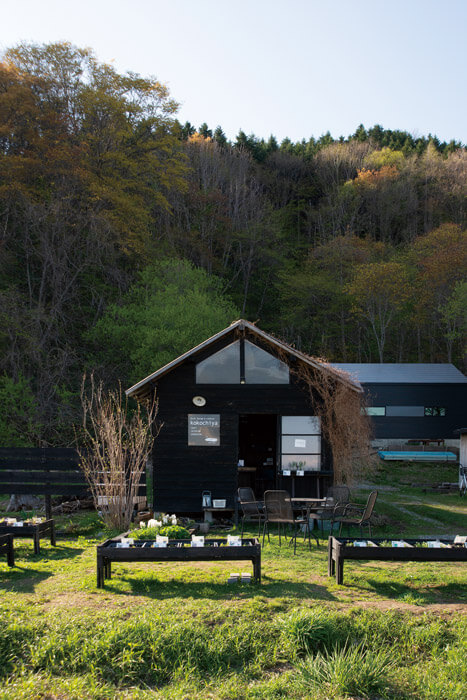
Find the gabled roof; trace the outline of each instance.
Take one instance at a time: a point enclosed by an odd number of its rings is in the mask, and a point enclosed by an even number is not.
[[[448,363],[332,363],[333,367],[344,370],[361,383],[428,384],[467,383],[467,377],[453,365]]]
[[[253,323],[240,319],[221,331],[159,369],[124,392],[129,396],[137,397],[147,392],[148,386],[183,363],[184,361],[200,352],[223,337],[237,329],[242,330],[248,330],[253,336],[255,335],[280,350],[299,359],[304,363],[315,368],[331,373],[335,378],[344,383],[360,394],[362,389],[358,381],[349,376],[343,371],[329,364],[317,360],[297,350],[293,347],[256,327]]]

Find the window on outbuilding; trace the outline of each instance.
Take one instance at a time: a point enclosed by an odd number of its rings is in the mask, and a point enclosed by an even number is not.
[[[371,416],[385,416],[386,414],[386,407],[384,406],[369,406],[365,408],[364,407],[363,411],[366,415]]]
[[[425,407],[424,411],[424,415],[427,416],[431,416],[442,417],[446,416],[446,407],[433,406],[431,407]]]
[[[424,406],[386,406],[386,416],[401,417],[424,417]]]

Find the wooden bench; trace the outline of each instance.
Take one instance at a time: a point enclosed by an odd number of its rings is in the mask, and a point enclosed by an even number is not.
[[[419,562],[467,562],[467,548],[462,544],[456,545],[450,540],[438,540],[442,546],[430,548],[426,539],[405,539],[400,541],[406,545],[397,547],[389,546],[381,546],[382,543],[388,543],[388,539],[372,539],[366,540],[359,538],[338,538],[331,536],[328,542],[328,576],[336,575],[336,583],[342,586],[343,580],[344,560],[367,560]],[[355,542],[367,542],[367,546],[355,546]]]
[[[206,539],[203,547],[191,547],[191,540],[169,540],[167,547],[152,547],[153,541],[135,540],[134,545],[123,547],[116,547],[123,539],[131,537],[131,532],[106,541],[102,544],[97,546],[97,587],[103,588],[105,579],[111,579],[111,562],[161,562],[237,561],[251,560],[253,565],[253,576],[257,582],[261,583],[261,547],[257,538],[242,539],[242,546],[226,545],[227,539]]]
[[[54,520],[50,519],[39,523],[27,523],[21,526],[7,525],[5,521],[0,521],[0,535],[10,535],[12,539],[21,538],[32,538],[34,542],[34,554],[40,554],[40,539],[42,539],[50,537],[51,546],[56,546],[55,529]]]

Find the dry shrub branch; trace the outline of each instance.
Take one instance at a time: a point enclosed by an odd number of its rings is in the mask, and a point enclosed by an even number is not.
[[[336,376],[340,372],[327,370],[325,361],[319,360],[324,369],[318,369],[300,362],[291,370],[305,386],[310,397],[315,414],[321,417],[322,433],[329,445],[332,453],[334,482],[351,484],[359,474],[371,467],[371,454],[370,450],[371,428],[370,420],[364,411],[365,403],[363,394],[358,393]],[[342,379],[351,379],[347,373],[342,372]]]
[[[148,402],[142,407],[139,403],[135,409],[130,411],[127,398],[123,394],[121,387],[113,391],[104,391],[102,382],[96,383],[92,375],[86,392],[86,377],[82,378],[81,399],[83,411],[83,424],[77,440],[81,466],[88,481],[95,505],[102,513],[105,524],[109,527],[122,531],[129,528],[138,493],[140,483],[154,439],[152,428],[157,412],[157,401]]]

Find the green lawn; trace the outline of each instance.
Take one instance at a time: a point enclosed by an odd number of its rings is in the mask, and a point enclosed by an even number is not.
[[[343,587],[327,576],[326,545],[309,550],[299,541],[296,557],[288,545],[280,547],[275,536],[262,552],[263,585],[226,583],[232,570],[251,571],[251,562],[240,566],[233,563],[114,565],[113,576],[102,591],[96,588],[95,545],[108,535],[93,513],[56,518],[60,535],[56,549],[43,542],[41,555],[33,555],[32,541],[16,540],[16,567],[11,569],[0,559],[0,698],[220,698],[224,699],[277,698],[403,698],[464,699],[467,695],[467,564],[415,564],[363,562],[346,563]],[[467,503],[455,493],[441,495],[409,484],[456,480],[456,467],[429,465],[384,464],[372,480],[381,491],[377,502],[377,526],[374,533],[378,537],[455,534],[467,534]],[[363,502],[374,484],[368,482],[354,493]]]

